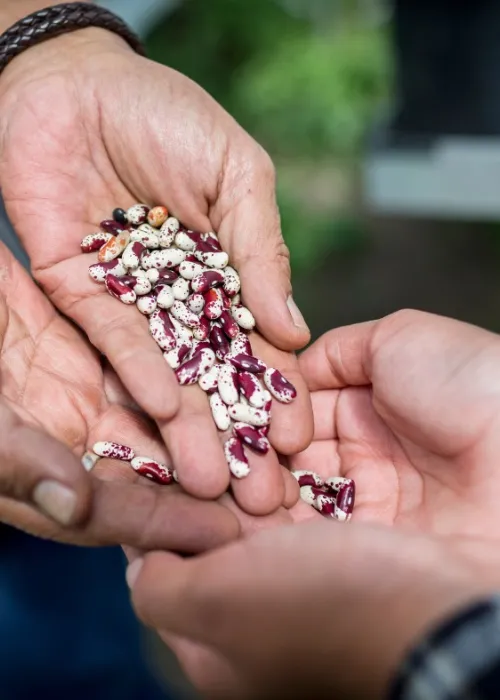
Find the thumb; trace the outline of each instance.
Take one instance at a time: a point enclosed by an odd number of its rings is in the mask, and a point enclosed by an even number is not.
[[[0,495],[5,496],[34,505],[37,510],[62,526],[72,526],[84,520],[89,511],[91,498],[91,489],[89,477],[78,460],[69,449],[44,432],[25,425],[4,403],[0,403],[0,433],[3,437],[0,441]],[[22,528],[22,523],[11,522],[11,524]]]
[[[276,201],[274,168],[268,156],[264,155],[255,158],[250,172],[242,175],[240,169],[238,179],[229,177],[231,185],[224,183],[224,189],[231,194],[222,197],[226,200],[219,232],[221,242],[228,251],[232,262],[240,274],[242,285],[242,301],[254,314],[259,331],[276,347],[290,351],[303,347],[309,342],[310,334],[308,327],[292,296],[289,254],[281,233],[280,219]]]

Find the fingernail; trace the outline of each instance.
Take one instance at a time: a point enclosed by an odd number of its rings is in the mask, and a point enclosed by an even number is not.
[[[298,307],[294,301],[293,297],[290,295],[287,300],[287,305],[293,321],[294,325],[298,328],[309,330],[304,318]]]
[[[39,483],[34,490],[33,495],[33,500],[44,513],[54,520],[62,525],[67,525],[72,521],[77,503],[77,497],[74,491],[52,480],[46,480]]]
[[[133,561],[127,568],[126,573],[126,580],[128,585],[130,589],[134,589],[133,588],[142,568],[144,562],[144,558],[138,558]]]

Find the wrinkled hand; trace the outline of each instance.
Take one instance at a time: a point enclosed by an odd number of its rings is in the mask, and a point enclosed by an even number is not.
[[[79,244],[115,206],[125,207],[137,201],[166,204],[184,223],[196,229],[216,231],[241,275],[245,301],[255,314],[260,330],[272,345],[287,350],[300,347],[308,341],[308,329],[289,303],[290,285],[287,251],[281,236],[274,192],[274,174],[270,161],[260,147],[198,86],[174,71],[135,55],[121,39],[103,30],[90,29],[63,36],[27,51],[10,64],[0,82],[0,127],[1,149],[0,178],[7,211],[31,258],[34,275],[54,304],[82,328],[90,340],[107,358],[134,399],[158,425],[186,491],[203,498],[215,498],[225,491],[230,481],[218,434],[210,416],[206,397],[194,386],[180,392],[174,376],[148,333],[147,322],[136,310],[119,304],[88,278],[89,256],[80,255]],[[288,414],[294,429],[275,421],[272,440],[277,450],[288,453],[306,446],[312,433],[307,394],[298,381],[302,398]],[[283,490],[273,488],[282,474],[275,454],[266,457],[267,467],[261,470],[262,491],[256,506],[251,495],[240,503],[258,513],[275,510]],[[269,346],[268,359],[278,352],[277,366],[281,353]],[[284,363],[296,367],[292,354]],[[250,480],[236,492],[252,488]]]
[[[194,500],[175,487],[153,488],[127,465],[102,459],[91,476],[82,469],[80,459],[87,446],[109,437],[139,447],[161,460],[164,456],[161,439],[133,406],[112,370],[102,368],[99,357],[75,328],[62,318],[4,246],[0,245],[0,520],[37,535],[86,545],[127,544],[146,549],[156,547],[193,552],[216,546],[238,535],[238,526],[234,517],[221,505]]]
[[[326,475],[337,474],[354,478],[357,488],[354,520],[371,521],[454,537],[468,536],[495,537],[499,531],[500,513],[496,507],[500,497],[497,461],[500,445],[500,338],[492,333],[457,321],[415,311],[402,311],[380,320],[330,331],[301,355],[300,366],[311,391],[315,421],[314,444],[292,460],[293,468],[314,470]]]
[[[377,697],[355,683],[360,679],[382,689],[405,649],[428,625],[480,591],[498,586],[500,574],[495,563],[499,528],[497,463],[500,405],[500,339],[491,333],[459,322],[409,310],[375,322],[330,331],[300,356],[300,367],[311,390],[316,432],[312,446],[290,460],[292,468],[316,471],[325,477],[339,474],[356,480],[357,496],[353,522],[346,526],[324,519],[304,502],[260,521],[247,517],[232,505],[247,533],[266,527],[267,531],[200,559],[185,563],[163,554],[150,554],[133,593],[138,612],[150,624],[160,629],[197,685],[218,698],[229,688],[231,697],[260,696],[266,686],[280,696],[275,684],[291,675],[302,693],[304,677],[314,689],[336,691],[342,697]],[[270,526],[316,518],[319,522],[288,528]],[[370,633],[384,629],[384,646]]]

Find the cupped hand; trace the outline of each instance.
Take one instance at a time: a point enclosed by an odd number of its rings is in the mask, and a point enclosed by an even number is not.
[[[173,375],[148,333],[147,322],[136,310],[120,304],[90,280],[87,272],[91,256],[80,255],[79,242],[118,206],[126,207],[137,201],[166,205],[185,224],[198,230],[217,230],[221,241],[241,275],[245,302],[254,312],[260,330],[271,345],[289,351],[306,344],[309,332],[292,302],[287,251],[282,239],[275,199],[273,170],[267,155],[202,89],[180,74],[136,55],[121,39],[103,30],[88,29],[55,39],[31,49],[11,63],[0,80],[0,178],[7,211],[30,256],[34,275],[54,304],[81,327],[94,346],[105,355],[136,402],[156,422],[170,450],[184,488],[201,498],[215,498],[227,489],[230,478],[206,399],[196,388],[180,391]],[[294,412],[294,446],[300,450],[309,442],[311,422],[304,399],[301,411]],[[276,457],[262,473],[262,494],[271,493],[279,470]],[[273,434],[277,445],[283,446],[291,430],[274,425]],[[260,500],[256,512],[271,512],[276,506],[276,496],[270,501]]]
[[[0,520],[36,535],[86,545],[127,544],[146,549],[159,547],[194,552],[218,545],[239,534],[236,519],[221,505],[194,500],[181,492],[178,487],[152,487],[126,464],[102,460],[90,476],[79,463],[83,452],[96,441],[111,439],[140,448],[147,456],[164,457],[162,442],[149,423],[140,415],[114,373],[109,368],[103,369],[98,355],[75,328],[60,316],[40,290],[5,248],[0,244],[0,486]]]
[[[497,458],[500,447],[500,338],[492,333],[457,321],[416,311],[402,311],[378,321],[331,330],[300,356],[300,368],[311,391],[315,422],[315,436],[311,446],[291,461],[294,469],[310,469],[324,475],[340,474],[355,479],[357,492],[353,520],[371,521],[459,538],[465,536],[496,537],[500,529],[500,513],[496,505],[500,498]]]
[[[347,526],[326,520],[304,502],[265,519],[250,519],[231,504],[247,534],[265,527],[267,532],[220,553],[183,569],[177,560],[164,558],[158,579],[163,581],[178,569],[189,595],[195,596],[200,606],[184,624],[165,610],[174,598],[172,590],[154,586],[149,575],[141,576],[136,598],[138,610],[149,623],[160,628],[195,683],[215,696],[226,688],[248,685],[250,677],[269,678],[269,664],[282,662],[270,648],[268,655],[259,647],[258,659],[249,647],[256,639],[242,632],[252,614],[261,639],[271,638],[273,649],[294,650],[297,643],[307,661],[290,664],[283,676],[293,669],[315,668],[314,681],[319,682],[314,659],[308,655],[309,643],[318,660],[326,655],[332,669],[326,674],[332,683],[361,661],[357,646],[370,629],[386,630],[391,618],[398,620],[399,610],[415,605],[408,592],[421,585],[427,592],[426,578],[437,591],[440,575],[455,577],[458,559],[478,583],[499,584],[495,561],[499,528],[497,464],[500,404],[500,339],[487,331],[449,319],[413,311],[403,311],[378,321],[330,331],[300,356],[299,365],[312,393],[316,437],[310,447],[290,460],[292,468],[315,471],[324,477],[340,475],[355,479],[357,491],[353,522]],[[342,641],[355,639],[345,647],[345,656],[324,640],[329,631]],[[317,531],[299,526],[287,531],[275,526],[316,518]],[[419,553],[431,570],[414,579]],[[389,600],[373,598],[382,584],[387,587]],[[214,584],[197,590],[194,580],[207,582],[209,571]],[[410,624],[408,642],[417,637],[421,628]],[[285,630],[280,645],[268,629]],[[391,597],[400,576],[402,582],[400,599]],[[304,629],[310,620],[319,648]],[[373,610],[357,614],[357,605],[373,604]],[[347,603],[351,588],[358,594],[350,609]],[[424,622],[428,619],[425,604],[419,614]],[[221,622],[207,625],[205,614]],[[368,529],[368,523],[377,523],[385,529]],[[372,654],[378,644],[368,637]],[[309,573],[325,585],[324,593]],[[148,601],[150,585],[156,604]],[[300,644],[303,637],[307,640],[305,652]],[[390,563],[384,559],[389,545]],[[404,644],[396,645],[401,656]],[[367,614],[375,623],[365,623]],[[196,572],[190,587],[189,575]]]

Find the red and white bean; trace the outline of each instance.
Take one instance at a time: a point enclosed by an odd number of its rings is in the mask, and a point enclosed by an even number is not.
[[[187,229],[162,206],[150,208],[144,204],[137,204],[125,211],[116,208],[111,219],[101,222],[101,231],[85,237],[81,245],[82,252],[98,251],[98,262],[90,267],[89,274],[94,281],[104,283],[110,294],[127,304],[135,304],[140,312],[148,318],[150,332],[181,385],[198,384],[207,394],[214,421],[220,431],[232,430],[233,434],[225,443],[224,450],[231,474],[241,479],[250,472],[244,446],[264,455],[271,448],[267,437],[271,416],[272,398],[287,404],[296,396],[295,388],[276,369],[270,368],[253,354],[248,332],[255,328],[255,320],[250,310],[241,304],[241,280],[214,232],[200,232]],[[148,457],[137,457],[131,465],[138,473],[159,483],[170,483],[176,479],[175,472]],[[334,512],[348,513],[353,496],[353,487],[344,483],[324,485],[326,499],[316,502],[325,508],[328,498],[335,500]],[[93,453],[85,453],[84,462],[90,469],[100,456],[129,460],[134,460],[133,450],[115,443],[97,443]]]

